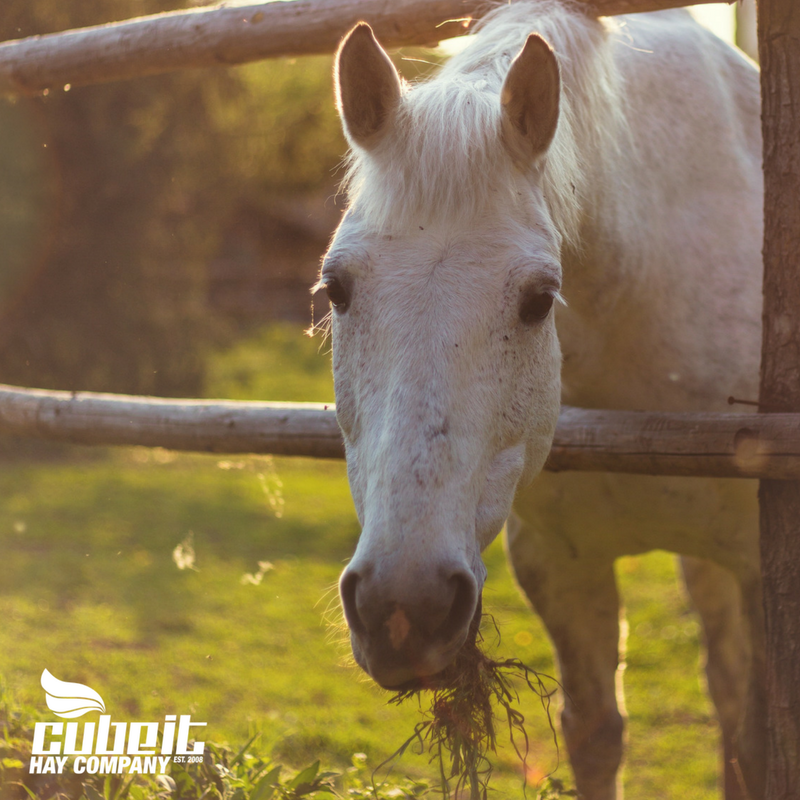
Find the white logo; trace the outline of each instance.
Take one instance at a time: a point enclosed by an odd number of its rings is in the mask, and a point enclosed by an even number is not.
[[[92,688],[82,684],[60,681],[45,668],[41,677],[41,685],[45,692],[47,706],[58,717],[72,719],[93,711],[101,712],[98,722],[39,722],[35,724],[29,773],[44,774],[61,774],[69,759],[73,757],[72,768],[74,773],[105,774],[165,773],[171,760],[175,764],[202,763],[204,753],[204,742],[191,741],[191,728],[205,726],[206,722],[192,722],[190,715],[166,714],[163,722],[112,722],[101,696]]]
[[[64,718],[73,718],[81,716],[90,711],[105,712],[105,707],[102,697],[94,690],[87,686],[78,683],[62,682],[55,677],[45,668],[41,677],[41,685],[46,693],[46,702],[49,709],[58,716]]]

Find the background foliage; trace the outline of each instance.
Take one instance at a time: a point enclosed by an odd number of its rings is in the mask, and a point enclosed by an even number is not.
[[[312,58],[299,61],[274,61],[234,69],[205,70],[53,92],[47,96],[0,103],[0,235],[8,246],[0,250],[0,381],[40,387],[116,391],[166,395],[200,393],[208,348],[230,329],[229,321],[209,314],[208,269],[240,210],[286,205],[305,194],[332,191],[333,171],[345,150],[330,94],[330,58]],[[20,37],[179,7],[183,4],[137,0],[62,2],[58,0],[5,0],[0,15],[0,39]]]

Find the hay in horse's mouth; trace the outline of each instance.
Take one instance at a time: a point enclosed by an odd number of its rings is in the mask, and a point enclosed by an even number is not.
[[[527,777],[528,740],[522,713],[512,706],[520,699],[518,693],[511,683],[512,679],[520,679],[540,697],[557,748],[556,734],[550,712],[550,705],[558,685],[554,678],[536,672],[517,659],[494,660],[481,649],[483,638],[480,628],[481,615],[477,614],[473,621],[467,640],[452,663],[437,675],[415,680],[396,689],[389,702],[399,704],[415,697],[422,703],[422,692],[431,691],[431,707],[424,720],[416,725],[414,732],[388,761],[398,757],[415,742],[437,762],[444,797],[448,798],[454,790],[456,797],[469,785],[470,800],[486,800],[492,767],[487,754],[496,750],[495,705],[502,707],[505,712],[511,743],[523,764],[523,772]],[[551,681],[554,688],[548,689],[544,681]],[[490,615],[483,615],[496,628]],[[454,778],[456,782],[453,790],[449,784]]]

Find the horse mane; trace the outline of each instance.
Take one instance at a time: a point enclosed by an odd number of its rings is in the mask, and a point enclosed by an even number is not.
[[[589,193],[585,164],[600,162],[591,156],[595,150],[619,151],[620,128],[625,126],[620,83],[607,42],[613,21],[592,19],[565,0],[523,0],[495,8],[476,27],[468,47],[450,59],[432,79],[413,85],[406,84],[392,126],[377,147],[368,152],[354,148],[348,156],[345,183],[351,208],[376,230],[388,233],[416,224],[431,224],[439,220],[469,222],[500,202],[525,203],[530,194],[531,174],[525,175],[513,163],[499,137],[501,88],[511,63],[530,33],[538,32],[553,46],[561,66],[562,85],[560,117],[556,135],[544,159],[535,169],[551,219],[566,244],[576,244],[585,201]]]

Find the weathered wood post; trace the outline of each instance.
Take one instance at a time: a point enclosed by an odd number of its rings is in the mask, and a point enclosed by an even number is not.
[[[765,193],[764,284],[763,340],[760,397],[761,411],[800,412],[800,4],[795,0],[758,0],[758,30],[761,76]],[[800,482],[764,480],[760,485],[761,554],[766,624],[766,688],[768,708],[768,724],[766,797],[770,800],[787,800],[800,797]]]

